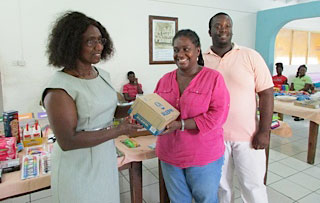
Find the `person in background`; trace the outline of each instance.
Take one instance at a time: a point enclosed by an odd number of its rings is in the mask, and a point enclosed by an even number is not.
[[[296,77],[293,80],[291,84],[290,90],[295,91],[303,91],[311,93],[311,92],[313,89],[313,85],[312,81],[310,77],[306,75],[307,69],[306,65],[300,65],[297,71]]]
[[[134,101],[136,99],[136,95],[139,94],[143,94],[142,85],[138,83],[138,78],[135,77],[135,73],[133,71],[129,71],[127,74],[127,77],[129,81],[130,82],[123,86],[123,94],[126,101],[129,102]]]
[[[275,87],[277,87],[281,89],[282,85],[288,85],[287,81],[287,77],[286,77],[282,75],[283,69],[283,64],[281,63],[276,63],[275,66],[276,64],[276,69],[277,75],[274,75],[272,78],[273,82]]]
[[[47,53],[49,57],[49,64],[62,69],[56,72],[43,92],[42,101],[47,113],[50,125],[57,139],[54,145],[51,159],[52,163],[51,184],[53,202],[75,202],[79,203],[98,202],[120,203],[119,186],[116,150],[113,139],[121,135],[131,133],[142,127],[125,121],[116,128],[112,127],[113,116],[120,117],[127,116],[127,108],[117,108],[117,94],[110,82],[109,73],[92,65],[109,58],[113,55],[113,43],[106,29],[97,21],[79,12],[69,11],[58,18],[54,25],[48,41]]]
[[[296,77],[293,80],[291,84],[290,89],[292,91],[304,91],[310,93],[311,93],[314,88],[313,85],[312,81],[310,77],[306,75],[307,69],[306,65],[300,65],[297,71]],[[292,116],[294,119],[294,121],[299,121],[304,120],[303,118]]]
[[[245,47],[239,46],[231,41],[233,33],[232,31],[233,23],[231,17],[225,13],[218,13],[209,20],[209,34],[212,40],[212,46],[203,54],[205,66],[218,70],[223,76],[230,94],[230,113],[224,126],[225,154],[225,162],[222,169],[222,174],[219,191],[219,199],[220,203],[229,203],[234,202],[233,187],[233,179],[235,170],[241,189],[240,189],[243,202],[250,203],[268,203],[267,191],[264,182],[264,177],[266,170],[266,157],[264,149],[268,147],[270,130],[273,112],[273,84],[270,72],[262,57],[254,50]],[[260,114],[260,122],[256,118],[257,105],[259,106]],[[257,104],[256,93],[259,98],[259,105]]]
[[[224,160],[223,155],[224,151],[223,134],[223,125],[227,117],[229,108],[229,94],[221,74],[214,70],[204,67],[200,46],[200,40],[197,34],[193,31],[188,29],[178,31],[173,38],[173,58],[178,68],[175,70],[164,75],[159,81],[154,92],[158,94],[178,110],[180,111],[180,117],[176,120],[167,125],[166,130],[157,138],[156,153],[161,163],[162,172],[169,197],[172,203],[191,203],[193,197],[195,202],[208,203],[218,203],[217,191],[221,175],[221,170]]]

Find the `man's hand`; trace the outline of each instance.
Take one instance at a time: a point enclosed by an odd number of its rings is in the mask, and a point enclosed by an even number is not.
[[[257,131],[253,137],[252,143],[252,147],[257,150],[262,149],[266,149],[268,147],[270,139],[269,140],[270,132],[268,131],[265,132]]]

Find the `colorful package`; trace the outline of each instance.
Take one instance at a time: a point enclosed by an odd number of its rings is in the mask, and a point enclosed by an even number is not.
[[[20,132],[18,116],[18,111],[9,111],[7,112],[3,112],[3,119],[5,135],[7,137],[15,137],[18,144],[20,141]]]
[[[21,179],[26,179],[35,177],[39,176],[39,156],[35,155],[28,155],[23,157],[22,164]]]
[[[0,138],[0,161],[4,161],[17,158],[16,157],[16,138],[14,137],[7,137],[3,138]]]

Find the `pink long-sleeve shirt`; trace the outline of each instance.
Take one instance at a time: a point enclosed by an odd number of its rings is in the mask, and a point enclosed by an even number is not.
[[[180,97],[179,88],[176,78],[177,70],[167,73],[160,79],[154,92],[158,94],[173,106],[180,111],[180,119],[188,119],[193,118],[197,125],[198,129],[193,129],[177,130],[169,134],[161,135],[157,138],[156,154],[160,160],[178,167],[185,168],[195,166],[202,166],[212,162],[222,157],[224,153],[223,126],[226,120],[228,114],[230,98],[222,75],[218,72],[209,68],[203,67],[201,71],[195,76],[186,88]]]

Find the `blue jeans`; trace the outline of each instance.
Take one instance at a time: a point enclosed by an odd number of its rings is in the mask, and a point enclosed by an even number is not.
[[[196,203],[218,203],[218,191],[220,179],[221,178],[222,166],[224,161],[224,157],[221,158],[213,162],[203,166],[197,167],[180,168],[167,163],[161,161],[162,172],[166,187],[171,203],[191,203],[193,197]]]

